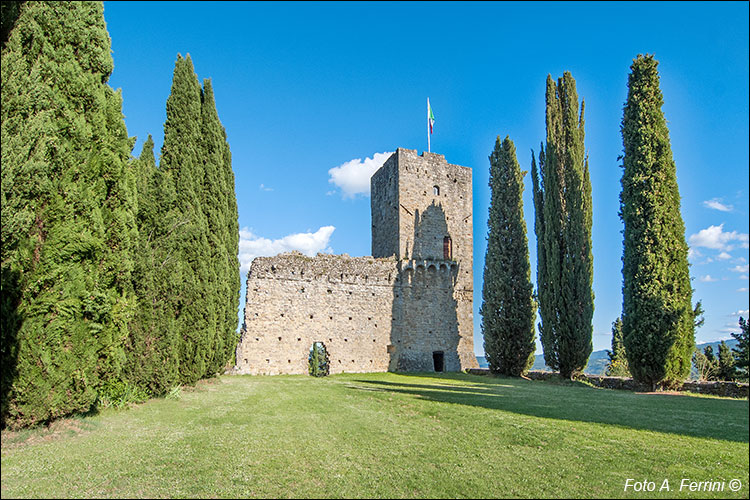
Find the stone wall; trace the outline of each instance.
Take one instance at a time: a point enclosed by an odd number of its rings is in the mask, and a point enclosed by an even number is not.
[[[459,267],[455,262],[437,261],[411,261],[403,260],[398,263],[399,270],[398,279],[394,287],[391,342],[393,347],[389,369],[393,371],[432,371],[434,367],[433,353],[443,353],[444,371],[456,371],[475,366],[476,360],[473,351],[473,339],[463,337],[469,333],[474,335],[470,309],[468,318],[464,307],[472,302],[464,290],[455,288]]]
[[[398,192],[398,151],[385,162],[383,166],[374,173],[370,180],[371,192],[370,202],[371,206],[371,240],[372,256],[377,257],[383,257],[398,256],[399,240],[398,224],[400,210]]]
[[[238,373],[263,374],[304,374],[308,372],[308,355],[313,342],[323,342],[329,354],[331,373],[384,371],[388,369],[390,357],[386,347],[390,344],[393,286],[397,273],[395,259],[379,259],[318,254],[314,259],[295,252],[274,257],[259,257],[253,261],[247,281],[247,297],[236,363]]]
[[[442,352],[445,371],[457,371],[476,366],[471,339],[461,338],[459,331],[473,331],[459,321],[470,321],[471,317],[459,319],[458,303],[466,301],[465,292],[454,288],[458,267],[457,263],[424,261],[398,261],[394,258],[355,257],[321,254],[311,258],[295,252],[272,257],[260,257],[253,261],[247,282],[247,298],[235,373],[264,374],[307,374],[309,349],[314,342],[323,342],[329,354],[331,372],[434,371],[434,352]]]
[[[685,381],[678,391],[691,392],[737,398],[748,398],[748,383],[721,381]],[[632,378],[625,377],[602,376],[581,374],[577,379],[588,383],[594,386],[610,389],[648,392],[649,388],[635,382]],[[529,371],[526,377],[535,380],[560,380],[559,373],[547,371]],[[490,371],[486,369],[473,369],[468,372],[477,375],[490,375]]]

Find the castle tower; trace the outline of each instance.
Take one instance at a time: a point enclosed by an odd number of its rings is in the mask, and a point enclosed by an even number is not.
[[[391,358],[389,369],[400,371],[456,371],[477,366],[473,348],[473,310],[472,176],[470,168],[447,163],[443,155],[425,152],[420,156],[413,150],[399,148],[371,178],[372,254],[375,258],[394,257],[397,261],[399,285],[394,288],[391,342],[388,348]]]

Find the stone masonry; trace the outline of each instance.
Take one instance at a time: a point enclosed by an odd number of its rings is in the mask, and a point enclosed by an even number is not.
[[[442,155],[399,148],[371,178],[372,246],[373,257],[319,254],[315,257],[307,257],[297,252],[254,259],[247,281],[247,298],[241,337],[236,354],[236,373],[267,374],[305,374],[308,370],[308,355],[313,342],[323,342],[329,354],[331,373],[399,371],[455,371],[478,367],[473,350],[472,279],[472,202],[471,169],[447,163]]]

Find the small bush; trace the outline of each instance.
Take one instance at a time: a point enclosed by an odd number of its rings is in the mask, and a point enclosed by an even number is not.
[[[166,399],[179,400],[181,397],[181,386],[177,386],[173,387],[165,397]]]
[[[108,381],[99,391],[97,402],[97,407],[101,409],[112,407],[119,409],[127,406],[132,403],[141,403],[146,401],[152,396],[148,389],[135,386],[126,381],[120,380]]]

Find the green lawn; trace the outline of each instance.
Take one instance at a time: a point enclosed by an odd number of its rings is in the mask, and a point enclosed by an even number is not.
[[[579,383],[559,383],[455,374],[435,375],[386,374],[342,374],[320,379],[303,376],[225,376],[182,391],[179,399],[156,399],[130,409],[63,421],[51,429],[2,434],[2,497],[573,497],[748,497],[748,401],[683,395],[641,394],[592,388]],[[724,492],[678,491],[683,478],[695,481],[725,481]],[[623,490],[627,479],[654,481],[657,491],[641,493]],[[734,493],[729,490],[730,479],[741,479],[742,489]],[[658,493],[666,478],[672,491]]]

